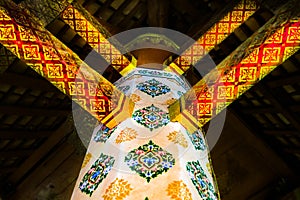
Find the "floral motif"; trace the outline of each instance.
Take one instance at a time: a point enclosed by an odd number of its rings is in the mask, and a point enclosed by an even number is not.
[[[121,131],[119,135],[117,137],[115,141],[115,143],[119,144],[126,141],[130,141],[136,138],[137,134],[137,133],[134,129],[130,128],[125,128],[125,129]]]
[[[130,97],[131,100],[135,103],[141,100],[141,97],[139,95],[135,94],[131,94]]]
[[[105,200],[122,200],[127,197],[130,193],[132,189],[130,184],[126,181],[124,179],[120,179],[116,178],[108,187],[105,192],[106,193],[102,196],[104,199]]]
[[[192,197],[190,192],[186,184],[182,181],[173,181],[173,182],[169,184],[167,190],[168,196],[169,196],[174,200],[192,200]]]
[[[175,165],[175,160],[171,154],[164,150],[162,148],[155,144],[150,140],[147,144],[141,146],[129,152],[125,158],[125,162],[126,162],[130,169],[134,171],[147,180],[147,182],[150,182],[150,180],[156,177],[164,172],[166,172]]]
[[[203,169],[200,165],[200,162],[198,161],[187,162],[186,168],[189,173],[189,175],[200,196],[202,198],[200,199],[211,200],[218,200],[217,195],[212,184],[211,183],[208,179]]]
[[[196,130],[198,131],[196,131],[192,134],[191,134],[187,132],[188,135],[190,139],[196,150],[205,150],[206,148],[205,142],[200,131]]]
[[[99,157],[91,167],[89,171],[85,174],[81,182],[80,181],[79,189],[83,192],[91,196],[93,192],[97,189],[98,185],[104,180],[109,172],[110,172],[115,161],[115,159],[111,156],[106,155],[102,153],[101,154]]]
[[[133,119],[140,124],[150,129],[151,131],[158,128],[168,124],[170,121],[169,116],[167,113],[160,109],[156,107],[152,104],[152,105],[136,111],[133,114]]]
[[[151,79],[151,80],[146,81],[142,83],[139,83],[136,87],[141,91],[149,95],[153,98],[160,95],[165,94],[169,92],[170,92],[170,88],[166,85],[163,84],[155,79]]]
[[[111,135],[115,130],[115,127],[114,129],[110,129],[107,127],[103,125],[97,132],[94,138],[94,141],[97,142],[105,143],[109,138]]]
[[[174,131],[170,133],[169,133],[167,137],[168,137],[168,140],[174,142],[176,144],[178,144],[184,147],[185,149],[188,145],[188,143],[184,136],[181,132]]]

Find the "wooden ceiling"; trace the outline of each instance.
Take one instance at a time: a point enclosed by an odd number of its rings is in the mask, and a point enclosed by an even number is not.
[[[72,117],[72,101],[21,61],[0,46],[0,178],[2,199],[35,199],[39,200],[50,199],[69,199],[86,150],[77,134],[91,134],[92,128],[96,123],[94,119],[87,114],[82,116],[86,122],[85,126],[76,131]],[[252,200],[267,199],[295,199],[299,187],[300,147],[300,86],[298,81],[300,77],[300,54],[299,51],[227,109],[225,124],[220,138],[211,153],[222,199],[248,199]],[[164,27],[179,31],[196,39],[207,30],[239,1],[203,0],[176,0],[172,1],[146,0],[79,0],[77,1],[113,34],[137,27],[152,26]],[[261,7],[256,13],[224,41],[209,53],[215,64],[219,63],[271,18],[274,12],[283,2],[277,0],[260,1]],[[91,47],[65,23],[59,17],[46,26],[50,32],[63,42],[83,59],[92,51]],[[192,85],[202,77],[196,70],[201,70],[203,76],[212,67],[200,62],[185,74]],[[113,82],[121,76],[109,67],[103,75]],[[15,0],[16,4],[27,1]],[[211,122],[211,127],[215,123],[216,119]]]

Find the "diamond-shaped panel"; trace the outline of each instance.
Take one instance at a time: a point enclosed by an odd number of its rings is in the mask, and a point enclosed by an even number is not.
[[[88,194],[90,197],[99,185],[106,177],[109,172],[110,172],[115,161],[115,159],[111,156],[101,153],[100,157],[96,160],[89,170],[87,171],[82,180],[80,183],[79,188],[82,192]]]
[[[202,167],[201,166],[199,161],[190,161],[192,162],[187,162],[186,168],[189,173],[189,175],[201,198],[201,199],[212,200],[217,200],[217,194],[212,183],[209,180]]]
[[[169,92],[170,92],[170,88],[166,85],[160,82],[155,79],[151,79],[151,80],[146,81],[142,83],[139,83],[136,87],[141,91],[149,95],[153,98],[160,95],[165,94]]]
[[[167,125],[170,121],[168,113],[167,113],[160,109],[156,107],[152,104],[153,105],[135,111],[132,116],[135,121],[144,126],[150,129],[151,131],[160,127]]]
[[[154,143],[150,140],[147,144],[141,146],[129,152],[125,158],[125,161],[131,170],[134,171],[147,180],[147,182],[150,182],[150,180],[156,177],[164,172],[166,172],[175,165],[175,160],[171,153],[168,152],[164,150],[159,146]]]

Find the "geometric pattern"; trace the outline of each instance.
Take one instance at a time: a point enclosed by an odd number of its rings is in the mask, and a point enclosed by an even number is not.
[[[187,132],[188,135],[190,139],[196,150],[202,150],[202,151],[206,149],[206,146],[204,141],[202,137],[203,137],[200,131],[198,130],[196,131],[192,134],[191,134]]]
[[[289,41],[290,35],[290,30],[300,26],[300,19],[299,22],[294,22],[290,21],[286,22],[279,27],[280,32],[276,32],[276,34],[270,36],[268,40],[260,45],[259,47],[254,49],[249,55],[237,62],[237,59],[232,55],[217,66],[219,72],[214,76],[209,74],[206,76],[192,88],[193,92],[197,90],[197,97],[199,97],[196,106],[198,104],[197,117],[200,121],[201,125],[203,125],[215,115],[222,111],[226,107],[256,83],[269,73],[277,66],[283,62],[296,51],[299,49],[300,41]],[[249,50],[241,50],[241,49],[234,54],[237,55],[241,52],[249,52]],[[204,94],[208,91],[213,91],[211,96],[207,96]],[[207,86],[207,82],[213,82],[213,85]],[[267,30],[273,31],[273,27]],[[279,39],[282,43],[276,43]],[[227,74],[222,74],[225,70]],[[265,31],[267,35],[269,31]],[[253,42],[256,40],[251,38]],[[226,66],[232,66],[230,68]]]
[[[141,91],[149,95],[153,98],[160,95],[165,94],[169,92],[170,92],[170,88],[166,85],[165,85],[158,81],[154,79],[152,79],[147,81],[146,81],[142,83],[139,83],[136,87]]]
[[[170,121],[169,116],[167,113],[160,109],[156,107],[152,104],[153,105],[135,111],[132,116],[135,121],[140,124],[148,128],[152,131],[153,130],[168,124]]]
[[[108,32],[105,29],[98,21],[94,20],[92,16],[82,8],[78,4],[75,9],[75,6],[70,5],[63,11],[61,15],[61,19],[67,24],[80,36],[99,54],[113,67],[122,75],[125,75],[127,71],[135,67],[125,56],[121,54],[119,50],[118,50],[106,39],[110,37]]]
[[[189,175],[200,196],[202,198],[200,199],[211,200],[216,200],[218,199],[213,186],[209,180],[208,179],[204,171],[200,165],[200,162],[198,161],[187,162],[186,168],[189,173]]]
[[[8,3],[4,3],[10,8],[6,10],[0,7],[0,42],[16,56],[28,65],[46,78],[63,92],[71,97],[76,96],[76,100],[85,109],[91,111],[100,118],[108,114],[113,108],[110,96],[112,95],[115,87],[110,83],[96,73],[81,61],[78,56],[69,49],[38,23],[34,24],[35,20],[30,20],[26,13],[9,6]],[[126,155],[125,160],[130,169],[149,182],[161,174],[167,173],[175,164],[175,159],[173,155],[151,141],[131,151]],[[79,181],[79,188],[81,192],[91,196],[97,189],[110,172],[116,160],[112,156],[101,153],[98,159],[90,166],[92,156],[89,152],[83,163],[82,168],[89,164],[90,168]],[[165,125],[169,124],[169,117],[167,113],[152,105],[134,112],[135,121],[152,130]],[[98,42],[93,35],[95,32],[84,18],[82,13],[77,12],[75,8],[71,6],[69,10],[72,14],[65,12],[64,20],[68,20],[74,30],[81,36],[91,45],[98,45],[99,51],[103,50],[98,36]],[[116,178],[106,189],[105,193],[102,197],[105,199],[125,199],[133,189],[127,180]],[[153,97],[169,93],[170,88],[157,80],[153,79],[136,86],[143,92]],[[184,182],[174,182],[168,186],[168,193],[172,199],[181,198],[189,199],[191,195]],[[136,131],[127,128],[121,131],[115,141],[118,144],[135,139],[137,135]],[[115,130],[103,125],[93,139],[97,142],[106,142]],[[187,147],[187,141],[184,135],[180,132],[173,132],[168,135],[168,139],[184,147]],[[117,70],[123,70],[124,64],[124,59],[115,57],[110,52],[105,59],[109,59]],[[81,66],[86,73],[78,72],[78,66]],[[48,0],[37,0],[45,5]],[[104,49],[109,49],[113,51],[109,43]],[[129,91],[130,86],[122,88],[125,91]],[[94,84],[95,80],[100,80],[98,84]],[[9,16],[16,16],[17,19],[10,18]],[[59,0],[53,0],[56,4]],[[54,20],[49,18],[43,20]],[[40,18],[42,16],[34,16]]]
[[[112,199],[118,200],[122,200],[127,197],[130,193],[132,189],[127,181],[123,179],[120,179],[116,178],[108,187],[106,190],[104,195],[102,196],[104,200],[114,200]]]
[[[147,180],[147,182],[150,182],[150,180],[156,177],[164,172],[166,172],[175,165],[175,160],[171,154],[164,150],[162,148],[155,144],[150,140],[147,144],[141,146],[129,152],[125,158],[125,161],[131,170],[136,172],[139,175]]]
[[[28,9],[31,14],[32,15],[38,19],[39,23],[41,23],[44,27],[54,20],[67,6],[69,4],[67,0],[23,0],[19,5]]]
[[[97,132],[94,138],[92,139],[96,142],[98,142],[105,143],[109,138],[115,130],[117,128],[110,129],[104,125],[102,125],[100,129]]]
[[[81,182],[80,183],[79,188],[82,192],[87,194],[91,196],[93,192],[97,189],[98,185],[104,180],[109,172],[110,172],[115,161],[116,160],[112,157],[102,153],[99,157],[84,176]]]
[[[81,106],[99,120],[101,120],[111,112],[111,103],[115,104],[119,102],[110,102],[112,94],[120,95],[120,99],[124,99],[124,94],[117,90],[114,85],[107,80],[88,66],[72,51],[43,27],[25,11],[21,9],[14,3],[9,0],[4,2],[0,8],[0,42],[4,47],[29,66],[35,70],[65,94],[69,96]]]
[[[176,144],[178,144],[184,147],[185,149],[188,145],[188,143],[184,136],[181,132],[174,131],[170,133],[169,133],[167,137],[169,141],[171,141]]]
[[[115,141],[116,144],[119,144],[123,142],[130,141],[136,138],[137,134],[137,133],[134,129],[130,128],[125,128],[125,129],[121,131],[119,135],[117,137]]]
[[[286,16],[290,16],[289,21],[288,19],[274,16],[270,21],[273,23],[268,23],[263,27],[263,31],[254,34],[225,59],[214,69],[206,75],[187,92],[179,101],[181,105],[191,105],[193,106],[178,109],[194,115],[198,123],[198,126],[202,127],[216,115],[238,98],[246,91],[263,78],[292,55],[300,49],[299,32],[295,31],[299,29],[300,21],[300,17],[293,17],[288,13],[293,13],[291,8],[287,11],[283,11]],[[171,105],[169,110],[174,111],[179,110]],[[195,101],[192,95],[197,97]],[[195,127],[194,125],[186,125],[188,126]],[[173,113],[172,116],[178,116]],[[283,7],[283,10],[287,8]]]
[[[190,47],[181,55],[169,66],[164,70],[171,71],[175,71],[180,74],[182,74],[188,70],[191,65],[195,65],[205,55],[216,46],[220,44],[223,41],[232,33],[253,14],[259,7],[255,0],[242,0],[238,5],[233,8],[233,10],[228,13],[221,20],[216,23],[204,34]]]
[[[192,200],[192,197],[190,192],[186,184],[182,181],[173,181],[173,182],[169,184],[167,190],[168,196],[170,196],[172,200],[182,200],[180,199],[187,200]]]

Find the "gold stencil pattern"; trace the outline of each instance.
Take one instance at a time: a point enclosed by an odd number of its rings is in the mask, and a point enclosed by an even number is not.
[[[170,196],[172,200],[192,200],[192,197],[190,192],[186,184],[182,181],[173,181],[173,182],[169,184],[167,190],[168,196]]]
[[[108,187],[106,190],[104,195],[102,196],[104,200],[122,200],[128,196],[132,190],[131,186],[126,180],[122,179],[120,179],[116,178]]]
[[[168,137],[167,135],[169,141],[171,141],[184,147],[185,149],[188,145],[188,143],[184,136],[181,132],[174,131],[170,133],[169,133]]]
[[[117,137],[115,141],[115,143],[119,144],[123,142],[130,141],[136,138],[137,134],[137,133],[134,129],[130,128],[125,128],[125,129],[121,131],[119,135]]]
[[[182,74],[188,70],[190,66],[195,64],[205,55],[211,50],[225,39],[232,33],[253,14],[259,7],[257,3],[253,0],[243,0],[236,6],[235,6],[233,10],[226,15],[218,22],[213,26],[204,34],[189,48],[168,67],[165,69],[168,71],[172,70],[178,72],[176,73]]]

